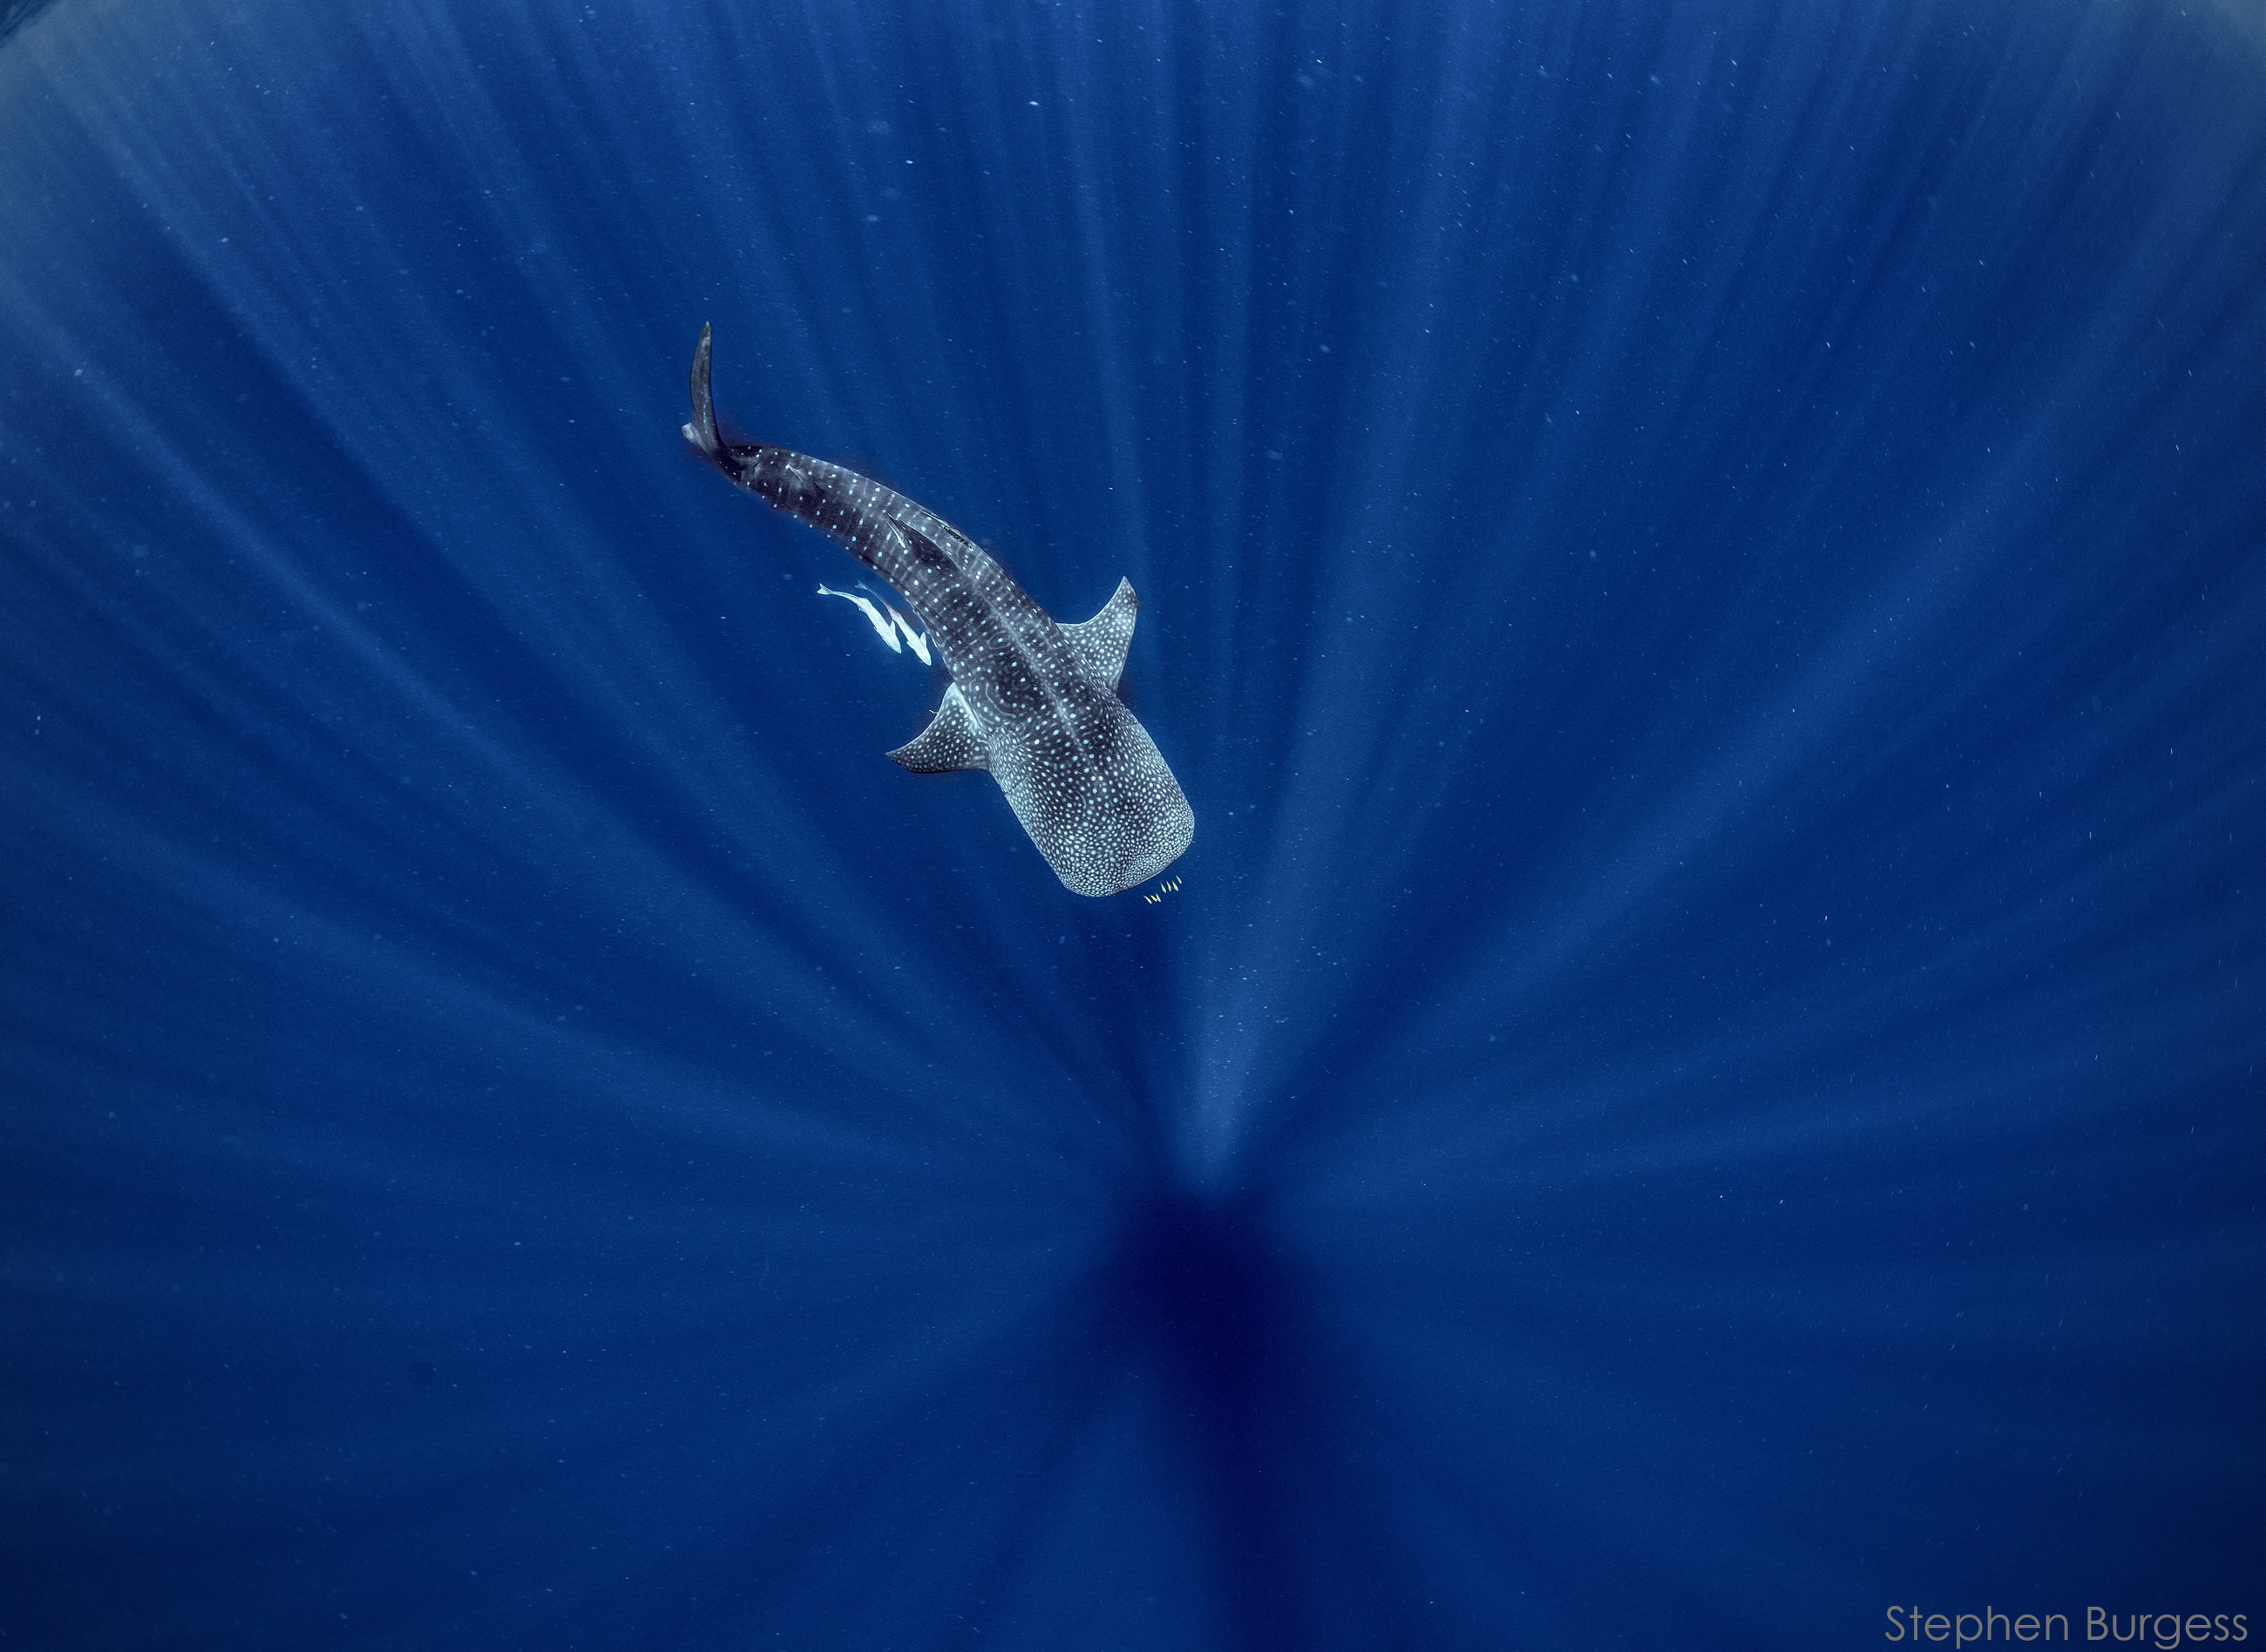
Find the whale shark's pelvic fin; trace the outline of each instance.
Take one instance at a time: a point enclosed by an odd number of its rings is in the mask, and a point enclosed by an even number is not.
[[[1137,615],[1138,599],[1128,579],[1122,579],[1112,597],[1096,615],[1084,622],[1057,625],[1086,673],[1103,686],[1115,691],[1120,681]]]
[[[942,702],[929,726],[913,741],[887,755],[910,771],[935,774],[966,770],[987,770],[990,765],[984,739],[957,683],[947,688]]]

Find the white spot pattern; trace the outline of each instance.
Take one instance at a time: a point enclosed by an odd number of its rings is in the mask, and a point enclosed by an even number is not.
[[[1067,888],[1092,897],[1116,894],[1146,881],[1178,858],[1193,840],[1194,813],[1153,741],[1114,692],[1138,602],[1125,582],[1101,612],[1079,626],[1061,627],[980,548],[948,523],[894,490],[844,467],[765,444],[728,445],[717,437],[709,389],[710,333],[704,326],[691,373],[694,421],[684,428],[689,441],[728,479],[786,514],[829,535],[905,598],[951,676],[960,705],[946,727],[935,727],[893,756],[911,769],[983,766],[993,775],[1020,822]]]

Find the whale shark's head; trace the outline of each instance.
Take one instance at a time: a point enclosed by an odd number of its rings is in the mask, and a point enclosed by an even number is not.
[[[1127,891],[1158,875],[1191,846],[1195,823],[1192,808],[1150,735],[1113,697],[1114,727],[1095,749],[1107,771],[1102,786],[1060,795],[1044,774],[1027,774],[1006,753],[995,751],[991,771],[1021,823],[1065,887],[1077,895],[1100,897]]]

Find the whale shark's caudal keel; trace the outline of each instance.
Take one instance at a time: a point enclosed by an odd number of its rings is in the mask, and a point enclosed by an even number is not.
[[[1194,814],[1153,741],[1115,694],[1138,609],[1131,585],[1122,579],[1112,599],[1089,621],[1058,625],[982,550],[950,524],[899,493],[851,470],[773,446],[727,443],[719,437],[710,389],[711,334],[705,325],[691,368],[692,420],[683,428],[691,445],[732,481],[784,513],[827,534],[897,590],[915,611],[953,679],[929,727],[890,757],[915,772],[988,769],[1032,840],[1069,889],[1092,897],[1115,894],[1145,881],[1177,859],[1193,840]]]

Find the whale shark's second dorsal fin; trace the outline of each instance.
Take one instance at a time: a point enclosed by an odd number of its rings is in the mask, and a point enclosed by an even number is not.
[[[957,683],[947,688],[942,702],[930,724],[915,740],[887,755],[902,766],[913,772],[933,773],[990,769],[990,759],[983,736]]]
[[[1115,691],[1120,680],[1137,618],[1138,599],[1128,579],[1122,579],[1112,597],[1096,615],[1084,622],[1057,625],[1085,672],[1102,685]]]

